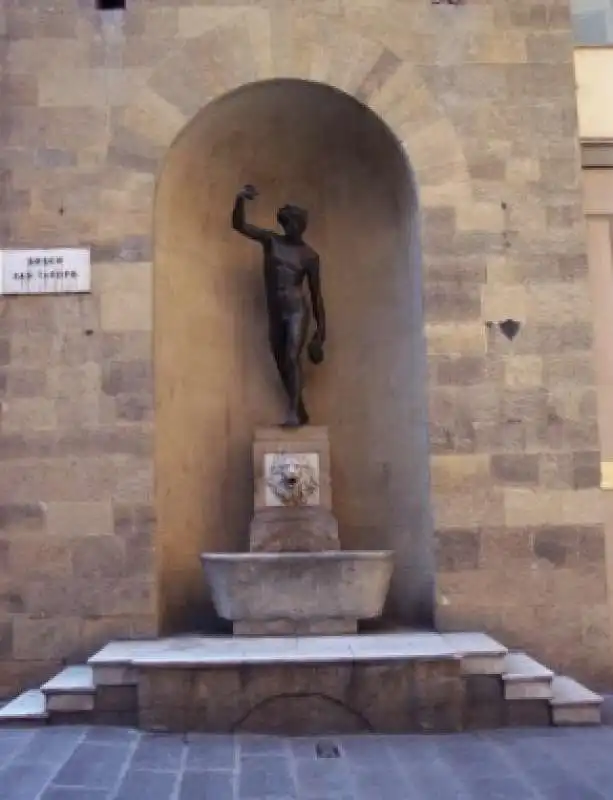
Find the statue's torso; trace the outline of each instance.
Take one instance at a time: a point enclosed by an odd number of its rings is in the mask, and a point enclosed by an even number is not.
[[[315,257],[312,249],[304,243],[299,245],[287,243],[280,237],[274,236],[270,240],[266,248],[264,268],[266,287],[269,305],[274,306],[280,313],[293,313],[304,310],[303,284],[307,273],[309,260]]]

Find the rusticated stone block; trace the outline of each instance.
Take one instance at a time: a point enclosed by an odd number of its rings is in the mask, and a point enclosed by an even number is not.
[[[601,473],[600,462],[600,451],[579,451],[573,453],[573,488],[578,489],[583,489],[596,487],[600,486]]]
[[[350,706],[356,709],[368,723],[372,730],[391,733],[419,730],[421,721],[421,707],[414,702],[418,692],[416,674],[418,666],[416,662],[387,663],[359,663],[355,664],[350,688],[347,697]],[[394,687],[394,691],[389,691],[390,686]]]
[[[138,675],[137,696],[139,725],[146,730],[155,731],[182,732],[188,730],[188,709],[199,703],[192,693],[193,679],[193,672],[185,669],[140,668]]]
[[[497,481],[508,484],[531,485],[537,485],[539,482],[539,456],[536,454],[517,454],[494,454],[491,458],[491,467],[492,477]]]
[[[606,547],[605,542],[605,531],[599,526],[577,526],[576,530],[577,534],[577,560],[580,565],[589,567],[591,565],[602,566],[604,563]]]
[[[277,694],[280,690],[274,688],[274,678],[279,676],[273,667],[254,668],[263,685],[259,695],[254,689],[250,668],[232,667],[195,671],[192,676],[192,683],[185,718],[186,729],[205,732],[231,732],[236,724],[248,713],[249,709],[265,698]]]
[[[26,578],[31,582],[43,577],[48,583],[56,579],[69,580],[73,573],[72,564],[72,551],[73,543],[70,538],[59,536],[55,537],[40,533],[30,533],[25,531],[22,535],[10,541],[9,552],[9,561],[11,573],[21,581]],[[31,587],[27,584],[23,587],[26,591]]]
[[[452,528],[445,530],[436,530],[435,537],[437,571],[442,572],[458,572],[477,569],[479,565],[481,541],[480,529],[472,529]]]
[[[468,675],[464,677],[465,689],[464,725],[465,729],[483,729],[504,727],[506,723],[506,716],[503,684],[500,676],[484,675]]]
[[[424,660],[415,662],[414,681],[414,694],[412,698],[413,713],[419,729],[425,732],[449,732],[462,730],[465,701],[465,685],[461,675],[461,658],[431,661]]]
[[[0,366],[5,366],[9,364],[11,359],[11,343],[9,338],[3,337],[0,340]]]
[[[508,700],[505,702],[506,716],[506,724],[511,727],[545,727],[551,725],[551,710],[549,701],[545,700]]]
[[[13,626],[11,620],[7,621],[0,621],[0,661],[8,658],[12,655],[13,647]]]
[[[42,531],[45,525],[45,512],[43,504],[39,503],[4,503],[0,505],[0,531],[9,532],[16,530],[21,532],[34,531]]]
[[[11,369],[6,376],[7,380],[7,392],[9,396],[30,398],[40,396],[44,394],[47,379],[47,375],[46,371],[39,369]]]
[[[94,699],[94,707],[96,714],[109,714],[115,712],[121,713],[136,712],[138,705],[138,698],[137,687],[133,685],[124,685],[122,686],[97,686]]]
[[[139,708],[150,708],[156,706],[174,705],[179,708],[186,708],[191,701],[192,671],[185,669],[157,668],[141,668],[139,669],[138,684],[138,702]]]
[[[559,526],[547,526],[537,530],[534,534],[534,553],[537,559],[542,559],[548,562],[552,567],[563,567],[577,551],[578,545],[577,532],[573,526]]]
[[[104,371],[102,382],[102,391],[106,394],[113,396],[127,393],[152,392],[152,363],[143,359],[138,361],[112,362]]]
[[[46,505],[47,519],[47,531],[51,534],[56,535],[82,537],[106,537],[113,532],[113,524],[111,502],[74,503],[70,502],[52,503]]]
[[[480,315],[481,305],[480,288],[478,284],[467,284],[460,287],[454,284],[429,282],[424,288],[426,316],[426,321],[430,323],[441,322],[450,320],[467,321],[478,319]]]
[[[461,356],[453,357],[441,356],[429,361],[436,365],[436,383],[441,386],[460,386],[480,384],[485,380],[486,374],[486,361],[484,357],[476,356]]]
[[[109,262],[130,262],[130,263],[151,261],[152,255],[151,235],[133,235],[117,241],[107,241],[103,243],[93,243],[91,250],[91,255],[92,263]]]
[[[128,567],[126,560],[125,546],[120,538],[110,535],[104,536],[87,536],[74,543],[72,557],[75,577],[115,577],[127,575]]]
[[[152,338],[149,332],[129,330],[120,332],[102,332],[98,337],[100,349],[101,360],[114,362],[118,361],[151,360],[152,352]]]
[[[80,620],[75,616],[64,616],[47,619],[39,619],[29,618],[26,614],[20,614],[13,617],[13,656],[19,660],[43,660],[56,661],[64,658],[78,647],[80,631]],[[73,612],[77,609],[75,605]]]

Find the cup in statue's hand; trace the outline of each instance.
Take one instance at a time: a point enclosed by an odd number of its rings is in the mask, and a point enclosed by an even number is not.
[[[317,365],[323,362],[324,356],[323,345],[318,337],[314,337],[309,343],[307,349],[309,358],[312,363]]]
[[[249,200],[253,200],[258,194],[256,187],[250,184],[246,184],[242,189],[239,194],[245,199]]]

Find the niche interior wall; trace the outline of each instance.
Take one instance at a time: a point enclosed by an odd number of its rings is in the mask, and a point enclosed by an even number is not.
[[[178,138],[168,154],[159,183],[155,215],[156,471],[161,601],[171,626],[204,619],[204,586],[198,555],[203,550],[245,550],[253,505],[251,450],[255,426],[278,424],[284,417],[283,395],[269,348],[261,247],[238,236],[229,226],[234,198],[244,183],[254,183],[262,194],[246,211],[259,226],[276,226],[275,209],[290,201],[311,211],[307,239],[320,252],[329,334],[326,363],[317,369],[306,366],[306,400],[315,424],[328,425],[331,435],[333,499],[344,548],[393,548],[396,553],[396,577],[389,608],[416,623],[432,623],[433,607],[432,533],[429,514],[425,351],[416,198],[408,165],[398,142],[374,113],[347,95],[319,83],[279,79],[246,86],[206,107]]]

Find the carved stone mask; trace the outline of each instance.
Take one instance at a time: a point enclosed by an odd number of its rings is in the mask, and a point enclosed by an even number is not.
[[[311,465],[302,461],[295,456],[280,454],[273,461],[268,479],[268,485],[275,496],[283,505],[291,506],[306,505],[309,499],[318,489],[318,484],[315,471]]]

